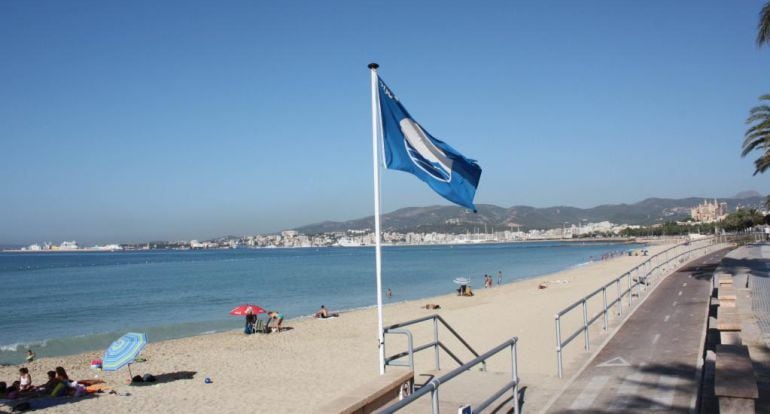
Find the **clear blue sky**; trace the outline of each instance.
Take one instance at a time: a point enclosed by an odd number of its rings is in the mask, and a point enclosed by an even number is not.
[[[753,177],[752,160],[739,157],[746,116],[759,95],[770,92],[770,48],[758,49],[753,41],[761,1],[534,1],[530,2],[296,1],[52,1],[4,0],[0,6],[0,244],[69,239],[87,242],[170,240],[270,232],[319,221],[350,219],[372,214],[369,61],[381,63],[381,74],[420,124],[478,162],[484,170],[475,202],[502,205],[581,206],[638,201],[648,197],[729,196],[744,189],[770,193],[770,175]],[[403,172],[389,171],[383,175],[383,210],[446,203],[421,182]]]

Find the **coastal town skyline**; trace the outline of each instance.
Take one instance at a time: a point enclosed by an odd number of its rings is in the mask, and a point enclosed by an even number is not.
[[[383,242],[387,245],[418,245],[484,243],[500,243],[522,241],[560,240],[578,238],[603,237],[619,237],[623,230],[662,225],[664,221],[691,225],[696,233],[701,231],[698,225],[717,222],[725,218],[728,213],[743,209],[753,209],[766,214],[766,199],[754,191],[744,191],[730,198],[714,199],[693,197],[680,200],[669,200],[668,204],[691,200],[704,200],[691,207],[677,206],[662,209],[662,216],[645,225],[634,221],[617,223],[607,220],[593,221],[586,218],[574,218],[569,221],[561,221],[555,226],[536,226],[509,222],[499,225],[483,222],[464,222],[456,218],[451,218],[442,223],[454,229],[450,231],[421,231],[417,229],[386,229],[383,235]],[[79,243],[75,240],[66,239],[59,243],[50,239],[19,244],[0,244],[0,250],[33,252],[104,251],[169,249],[213,249],[246,247],[251,248],[262,248],[353,247],[374,245],[374,235],[372,225],[360,222],[373,217],[336,223],[338,230],[321,230],[300,231],[296,229],[310,229],[328,222],[290,228],[272,232],[217,236],[187,239],[158,239],[139,241],[108,241]],[[439,208],[443,206],[409,207],[410,215],[414,215],[413,210]],[[729,200],[735,205],[732,210],[724,200]],[[565,205],[552,208],[570,208]],[[614,206],[622,210],[625,205]],[[680,220],[689,214],[685,221]]]

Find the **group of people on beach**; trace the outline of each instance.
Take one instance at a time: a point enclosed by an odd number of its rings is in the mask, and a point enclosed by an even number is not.
[[[33,380],[28,368],[22,366],[19,370],[19,377],[9,387],[5,381],[0,381],[0,395],[7,399],[14,399],[25,396],[36,396],[49,395],[53,397],[67,395],[80,395],[85,391],[85,387],[77,383],[70,380],[64,368],[60,366],[52,370],[47,372],[47,381],[43,384],[38,386],[34,385]]]
[[[280,332],[284,329],[282,325],[284,319],[284,315],[277,311],[268,311],[267,313],[268,319],[263,328],[258,322],[258,317],[253,311],[249,310],[246,315],[244,333],[249,334],[261,332],[262,333],[269,333],[275,331]],[[315,318],[324,319],[338,317],[340,313],[330,313],[324,304],[320,308],[314,315]],[[274,328],[270,328],[270,324],[274,321],[275,323]]]
[[[268,319],[263,328],[259,326],[257,315],[250,309],[246,314],[244,332],[246,334],[251,334],[260,332],[265,333],[269,333],[274,331],[280,332],[283,328],[282,324],[284,319],[284,315],[277,311],[268,311],[267,313]],[[270,325],[272,321],[276,322],[274,328],[271,328]]]
[[[486,274],[484,276],[484,286],[485,288],[489,288],[493,287],[494,283],[493,276]],[[503,275],[502,276],[502,271],[498,271],[497,280],[497,284],[499,287],[502,283]]]

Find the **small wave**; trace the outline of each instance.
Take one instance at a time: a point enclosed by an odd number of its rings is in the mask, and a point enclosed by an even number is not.
[[[594,263],[593,261],[586,261],[588,262],[584,262],[573,265],[572,268],[577,268],[586,266],[590,265]]]
[[[17,343],[5,345],[0,345],[0,351],[9,352],[18,352],[20,349],[25,350],[29,348],[35,347],[37,348],[42,347],[46,347],[48,343],[47,339],[42,341],[34,341],[26,343]]]

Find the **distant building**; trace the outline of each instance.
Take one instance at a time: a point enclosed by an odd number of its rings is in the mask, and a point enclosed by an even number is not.
[[[722,219],[727,213],[727,204],[724,202],[719,203],[716,199],[712,203],[706,200],[701,204],[691,209],[691,216],[694,221],[699,222],[713,222]]]
[[[78,245],[76,241],[63,241],[59,246],[59,250],[76,250],[79,248]]]

